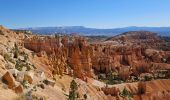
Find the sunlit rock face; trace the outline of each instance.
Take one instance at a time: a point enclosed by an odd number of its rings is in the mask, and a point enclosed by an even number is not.
[[[141,48],[131,48],[126,46],[120,47],[115,47],[109,46],[111,47],[105,47],[101,49],[104,49],[100,52],[101,51],[97,51],[96,50],[95,55],[93,58],[93,63],[94,63],[93,65],[95,66],[93,66],[96,70],[104,72],[103,71],[109,72],[111,70],[115,70],[113,69],[118,68],[124,66],[133,66],[135,62],[137,62],[141,60],[143,60],[143,56],[141,50],[143,49]]]
[[[139,67],[144,67],[146,72],[148,72],[150,67],[153,65],[151,64],[160,63],[166,63],[168,56],[168,51],[163,51],[163,47],[164,49],[166,46],[166,42],[157,36],[156,33],[149,32],[145,31],[133,31],[131,32],[127,32],[117,36],[112,37],[101,43],[100,44],[96,43],[93,48],[94,53],[92,59],[92,65],[95,70],[102,72],[108,73],[109,71],[119,70],[123,67],[130,66],[130,68],[133,72],[137,72],[135,71],[141,68]]]
[[[69,48],[68,59],[69,63],[71,67],[72,69],[73,67],[74,75],[75,75],[79,77],[84,79],[84,76],[88,76],[91,77],[92,75],[91,71],[92,67],[91,58],[91,52],[92,52],[90,47],[84,39],[79,38],[75,38],[75,39],[71,45],[70,43],[68,50]]]
[[[52,67],[52,68],[51,72],[54,74],[58,74],[63,75],[61,74],[66,73],[70,75],[73,75],[84,80],[88,77],[95,77],[95,75],[93,74],[99,73],[103,73],[107,74],[107,73],[115,71],[121,73],[122,68],[123,69],[128,69],[129,74],[128,72],[126,75],[134,74],[137,75],[144,72],[149,72],[151,67],[156,64],[167,63],[169,59],[169,55],[168,51],[164,51],[160,49],[159,48],[163,46],[164,41],[159,38],[155,33],[144,31],[136,31],[132,32],[129,32],[110,38],[105,41],[98,43],[91,43],[87,42],[87,38],[78,36],[68,37],[67,36],[61,37],[55,37],[45,36],[43,37],[33,36],[24,40],[24,47],[35,52],[39,56],[45,54],[41,52],[45,52],[48,57],[48,61],[49,60]],[[142,68],[142,71],[139,70]]]
[[[68,38],[65,37],[61,38],[44,38],[32,37],[32,38],[25,40],[24,46],[28,49],[29,49],[35,52],[40,56],[42,55],[40,54],[43,50],[48,55],[48,59],[49,59],[54,69],[53,72],[55,74],[60,74],[62,75],[65,71],[69,69],[70,70],[69,68],[73,69],[73,74],[77,77],[82,78],[80,79],[85,79],[86,76],[90,77],[92,76],[91,71],[92,67],[91,58],[92,50],[90,46],[89,46],[84,38],[80,38],[76,37],[71,41],[68,41]]]

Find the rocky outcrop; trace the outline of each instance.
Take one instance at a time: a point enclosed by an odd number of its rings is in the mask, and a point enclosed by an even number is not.
[[[151,71],[146,68],[151,68],[153,64],[150,62],[157,63],[165,63],[168,58],[166,51],[163,51],[159,49],[156,49],[155,46],[159,47],[159,45],[163,43],[163,39],[162,41],[155,33],[142,31],[140,32],[134,31],[136,32],[130,32],[119,35],[107,40],[108,41],[114,41],[118,43],[117,45],[113,44],[102,42],[104,43],[97,43],[89,44],[86,39],[87,38],[81,37],[46,37],[40,37],[34,36],[25,40],[24,45],[27,49],[33,50],[38,56],[47,55],[47,59],[50,61],[50,65],[52,68],[50,69],[53,74],[58,74],[62,75],[66,73],[71,75],[71,69],[72,69],[75,76],[85,80],[85,77],[94,77],[94,73],[104,73],[106,74],[113,71],[115,72],[122,73],[121,70],[125,68],[126,67],[128,67],[130,73],[127,73],[127,75],[141,73]],[[145,70],[141,72],[139,71],[144,67]]]
[[[91,77],[92,76],[91,71],[92,67],[91,60],[91,54],[92,50],[88,44],[86,42],[84,38],[74,38],[74,40],[68,42],[67,38],[66,37],[62,38],[41,38],[43,39],[34,37],[33,38],[25,40],[24,45],[27,49],[33,50],[34,52],[38,54],[42,52],[43,51],[48,55],[47,59],[49,59],[50,63],[53,68],[52,73],[55,74],[59,74],[61,75],[67,71],[65,70],[70,70],[69,67],[73,69],[73,74],[77,77],[81,78],[82,79],[86,79],[83,77],[87,76]]]
[[[16,94],[17,92],[18,94],[23,93],[24,90],[23,89],[22,85],[19,85],[14,89]]]
[[[107,87],[103,88],[105,87],[101,88],[101,89],[106,95],[110,95],[115,96],[119,95],[120,91],[118,88],[114,87],[110,88]]]
[[[34,73],[32,72],[28,72],[24,74],[24,79],[22,80],[27,81],[31,84],[33,83],[33,81]]]
[[[165,86],[169,84],[169,80],[155,80],[153,81],[147,82],[131,83],[126,83],[122,84],[114,85],[114,87],[103,87],[102,90],[106,95],[111,95],[117,97],[122,92],[125,87],[127,91],[128,91],[133,95],[133,99],[136,100],[141,100],[145,99],[143,100],[150,99],[157,100],[157,99],[159,100],[160,98],[164,98],[164,100],[168,100],[170,95],[170,93],[168,92],[170,88],[168,87],[165,88]],[[157,89],[155,89],[155,86],[157,86]],[[122,98],[121,96],[120,98]]]
[[[73,71],[74,75],[79,77],[80,78],[84,79],[85,76],[91,77],[92,75],[91,71],[92,67],[91,60],[91,50],[90,46],[88,46],[85,40],[80,38],[76,38],[74,42],[71,45],[70,43],[68,50],[69,48],[68,58],[69,56],[68,61],[68,62],[71,68],[73,68]]]
[[[15,87],[16,85],[15,79],[11,73],[7,72],[2,76],[2,78],[3,82],[8,85],[9,88],[11,89]]]

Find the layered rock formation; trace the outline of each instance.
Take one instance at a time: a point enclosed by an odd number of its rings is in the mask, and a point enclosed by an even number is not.
[[[169,59],[169,52],[161,50],[160,47],[167,47],[163,46],[165,42],[158,37],[155,33],[147,32],[141,31],[143,32],[129,32],[122,35],[116,36],[103,42],[97,43],[96,42],[88,43],[85,37],[66,37],[68,36],[62,37],[39,37],[35,36],[25,39],[24,43],[24,47],[35,52],[39,58],[47,59],[50,63],[45,65],[47,65],[52,74],[57,74],[62,75],[67,74],[71,76],[74,76],[83,80],[87,81],[87,76],[92,78],[97,79],[98,74],[104,73],[106,75],[113,72],[117,73],[121,80],[126,81],[133,77],[139,78],[144,73],[151,73],[151,76],[156,77],[152,74],[158,70],[169,70],[170,68],[168,63]],[[102,96],[108,99],[116,99],[116,95],[120,94],[123,88],[107,87],[102,87],[101,90],[108,96]],[[134,99],[147,98],[152,98],[156,97],[153,92],[149,97],[148,94],[144,94],[144,97],[138,96],[138,89],[137,85],[131,85],[124,86],[132,93],[135,94]],[[118,96],[119,100],[123,97]],[[164,98],[168,98],[165,95]],[[120,87],[122,86],[117,86]]]
[[[24,45],[26,48],[31,50],[35,52],[39,56],[45,55],[41,53],[43,52],[48,56],[47,59],[51,62],[52,70],[53,74],[59,74],[61,75],[67,71],[68,74],[72,74],[71,72],[71,68],[73,69],[73,73],[75,76],[80,78],[84,80],[86,76],[91,76],[91,55],[91,51],[92,49],[87,44],[84,38],[74,38],[74,40],[72,41],[68,41],[66,37],[62,38],[57,37],[53,38],[54,37],[42,38],[43,39],[34,37],[33,38],[27,39],[25,40]]]
[[[110,38],[105,41],[95,42],[91,39],[89,43],[87,37],[75,36],[47,36],[27,34],[20,31],[15,32],[4,28],[5,27],[0,26],[0,74],[3,81],[0,85],[0,94],[9,95],[2,92],[6,89],[2,87],[5,87],[13,90],[12,92],[8,90],[8,92],[12,94],[19,93],[23,93],[28,98],[34,99],[34,97],[38,97],[41,99],[45,98],[52,99],[59,99],[63,100],[67,99],[66,93],[68,95],[70,87],[69,86],[73,78],[78,85],[78,95],[77,93],[79,99],[92,99],[105,100],[128,99],[129,94],[132,93],[135,100],[141,99],[150,99],[161,98],[168,100],[169,96],[169,81],[161,78],[170,78],[169,68],[170,70],[170,52],[168,49],[167,42],[158,37],[155,33],[142,31],[140,32],[129,32],[122,35],[117,36]],[[138,81],[143,81],[143,77],[145,81],[150,81],[145,84],[138,85]],[[126,88],[125,97],[123,93],[124,88]],[[110,85],[109,82],[113,83],[118,85]],[[98,76],[107,77],[102,80],[103,79]],[[157,76],[159,80],[151,80],[157,78]],[[127,82],[134,82],[132,83],[125,83]],[[3,99],[9,99],[8,97]],[[158,75],[154,74],[157,73]]]
[[[14,78],[12,74],[8,72],[6,72],[2,78],[3,81],[5,81],[3,82],[7,84],[10,89],[14,89],[12,88],[16,87],[16,83]]]
[[[160,99],[168,100],[170,96],[169,88],[170,89],[169,87],[164,88],[166,87],[165,86],[169,85],[169,80],[155,80],[150,82],[146,82],[140,83],[142,82],[136,83],[128,83],[117,85],[112,86],[114,87],[103,87],[102,89],[106,95],[118,96],[118,97],[123,99],[124,98],[119,96],[119,95],[123,90],[124,89],[126,88],[127,90],[128,91],[133,94],[133,99],[136,100],[150,100],[148,99],[155,100],[162,100]],[[155,86],[159,87],[156,90],[155,88],[154,90]]]
[[[33,51],[38,54],[37,55],[41,56],[42,52],[46,52],[44,53],[47,54],[49,61],[51,61],[52,71],[55,74],[59,74],[61,75],[67,71],[67,73],[71,74],[71,69],[72,69],[75,76],[85,80],[85,77],[94,77],[93,72],[98,73],[106,73],[106,74],[110,72],[115,71],[119,72],[127,67],[129,68],[128,72],[130,73],[126,75],[135,74],[139,75],[141,73],[145,72],[149,72],[152,65],[158,63],[165,63],[169,56],[167,55],[168,51],[163,51],[154,47],[156,46],[158,47],[164,43],[155,33],[148,32],[144,31],[138,32],[134,31],[136,32],[128,32],[121,35],[116,36],[102,43],[97,43],[89,44],[84,37],[71,37],[73,38],[65,37],[40,37],[34,36],[28,39],[25,39],[24,46],[28,49],[29,49]],[[142,72],[139,69],[143,68]],[[108,44],[108,41],[112,41],[110,42]]]

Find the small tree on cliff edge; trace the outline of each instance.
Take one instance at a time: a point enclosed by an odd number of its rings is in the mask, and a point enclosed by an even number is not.
[[[14,58],[18,58],[19,54],[19,49],[17,45],[18,44],[13,45],[15,46],[14,49]]]
[[[133,94],[125,88],[124,88],[122,92],[120,94],[121,97],[123,97],[123,100],[124,100],[127,96],[128,100],[133,100]]]
[[[77,96],[77,93],[76,92],[78,88],[77,84],[74,79],[73,81],[72,79],[70,86],[69,99],[67,100],[76,100]]]

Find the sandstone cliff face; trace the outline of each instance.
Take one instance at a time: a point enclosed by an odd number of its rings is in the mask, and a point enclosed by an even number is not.
[[[135,63],[139,61],[144,60],[143,58],[142,51],[141,53],[142,48],[137,48],[122,46],[124,47],[114,47],[110,46],[109,48],[104,47],[102,51],[98,51],[94,53],[96,53],[93,59],[94,64],[93,64],[94,66],[93,67],[98,71],[102,71],[103,73],[103,71],[107,73],[110,71],[115,69],[118,68],[118,69],[123,66],[129,66],[133,67],[134,66],[135,68],[134,63]]]
[[[103,72],[107,74],[108,72],[115,71],[115,70],[119,72],[121,70],[125,68],[123,67],[129,67],[129,75],[132,74],[136,76],[137,75],[144,72],[150,72],[151,70],[151,66],[153,69],[157,69],[151,65],[155,64],[153,65],[158,65],[167,63],[168,57],[168,51],[164,51],[158,47],[165,45],[164,47],[166,47],[164,40],[161,40],[156,34],[156,33],[142,31],[140,32],[135,31],[133,32],[128,32],[121,35],[116,36],[102,43],[98,44],[93,44],[93,50],[92,63],[92,67],[98,72]],[[164,69],[168,69],[170,68],[164,67]],[[161,69],[163,66],[159,68]]]
[[[48,63],[47,66],[51,66],[51,68],[49,68],[51,69],[47,68],[52,71],[50,72],[53,74],[58,74],[62,75],[66,69],[67,65],[66,61],[67,55],[67,48],[66,48],[61,45],[61,40],[60,42],[59,38],[42,37],[40,38],[36,36],[33,36],[33,37],[26,40],[25,39],[24,45],[26,48],[31,50],[35,52],[39,58],[44,58],[45,61],[45,58]]]
[[[40,52],[44,51],[48,57],[48,58],[51,63],[52,68],[53,66],[53,71],[52,69],[53,74],[58,74],[62,75],[64,73],[69,70],[69,72],[71,67],[73,70],[73,74],[77,77],[81,78],[81,79],[85,80],[86,75],[87,76],[91,77],[92,76],[91,71],[91,50],[90,45],[89,47],[84,39],[85,38],[78,38],[78,37],[68,43],[68,39],[65,37],[61,39],[62,38],[41,38],[43,39],[37,38],[35,35],[35,37],[25,40],[24,45],[26,48],[36,52],[39,56],[44,55]],[[72,74],[70,73],[68,73],[68,74]]]
[[[138,75],[141,73],[150,71],[149,69],[152,67],[153,63],[156,64],[166,63],[169,57],[168,53],[167,51],[163,51],[159,49],[156,49],[155,46],[158,46],[164,42],[154,33],[142,31],[143,32],[133,32],[125,33],[122,35],[114,37],[106,41],[114,41],[114,43],[97,43],[89,44],[86,39],[87,38],[81,37],[74,37],[70,38],[65,36],[66,37],[40,37],[34,36],[30,38],[25,40],[24,44],[25,48],[29,49],[35,52],[39,56],[43,55],[44,53],[48,56],[47,58],[50,62],[52,68],[51,72],[53,72],[53,74],[58,74],[62,75],[63,73],[72,74],[84,80],[87,79],[84,77],[94,77],[94,73],[103,73],[107,74],[110,72],[117,71],[115,72],[121,73],[120,71],[126,67],[129,68],[129,73],[126,74],[128,75],[133,74]],[[73,72],[71,70],[72,68]],[[116,46],[115,44],[116,41]]]
[[[92,73],[91,72],[92,68],[91,59],[91,50],[90,46],[87,45],[86,41],[82,38],[76,38],[72,44],[70,44],[68,50],[69,50],[68,57],[68,63],[69,63],[71,68],[73,68],[74,74],[75,75],[81,78],[82,78],[86,76],[91,77]]]
[[[136,100],[150,100],[148,99],[155,100],[162,100],[160,99],[168,100],[170,96],[170,93],[168,92],[170,88],[168,87],[165,88],[165,86],[169,85],[169,80],[155,80],[153,81],[142,83],[143,84],[141,88],[139,85],[139,83],[128,83],[117,85],[112,86],[114,87],[109,86],[111,87],[103,87],[102,90],[107,95],[118,96],[121,92],[125,88],[133,94],[133,99]],[[141,94],[139,93],[139,89],[145,89],[145,92]],[[155,89],[155,86],[157,86],[157,89]],[[120,97],[118,97],[122,99],[124,98]]]

